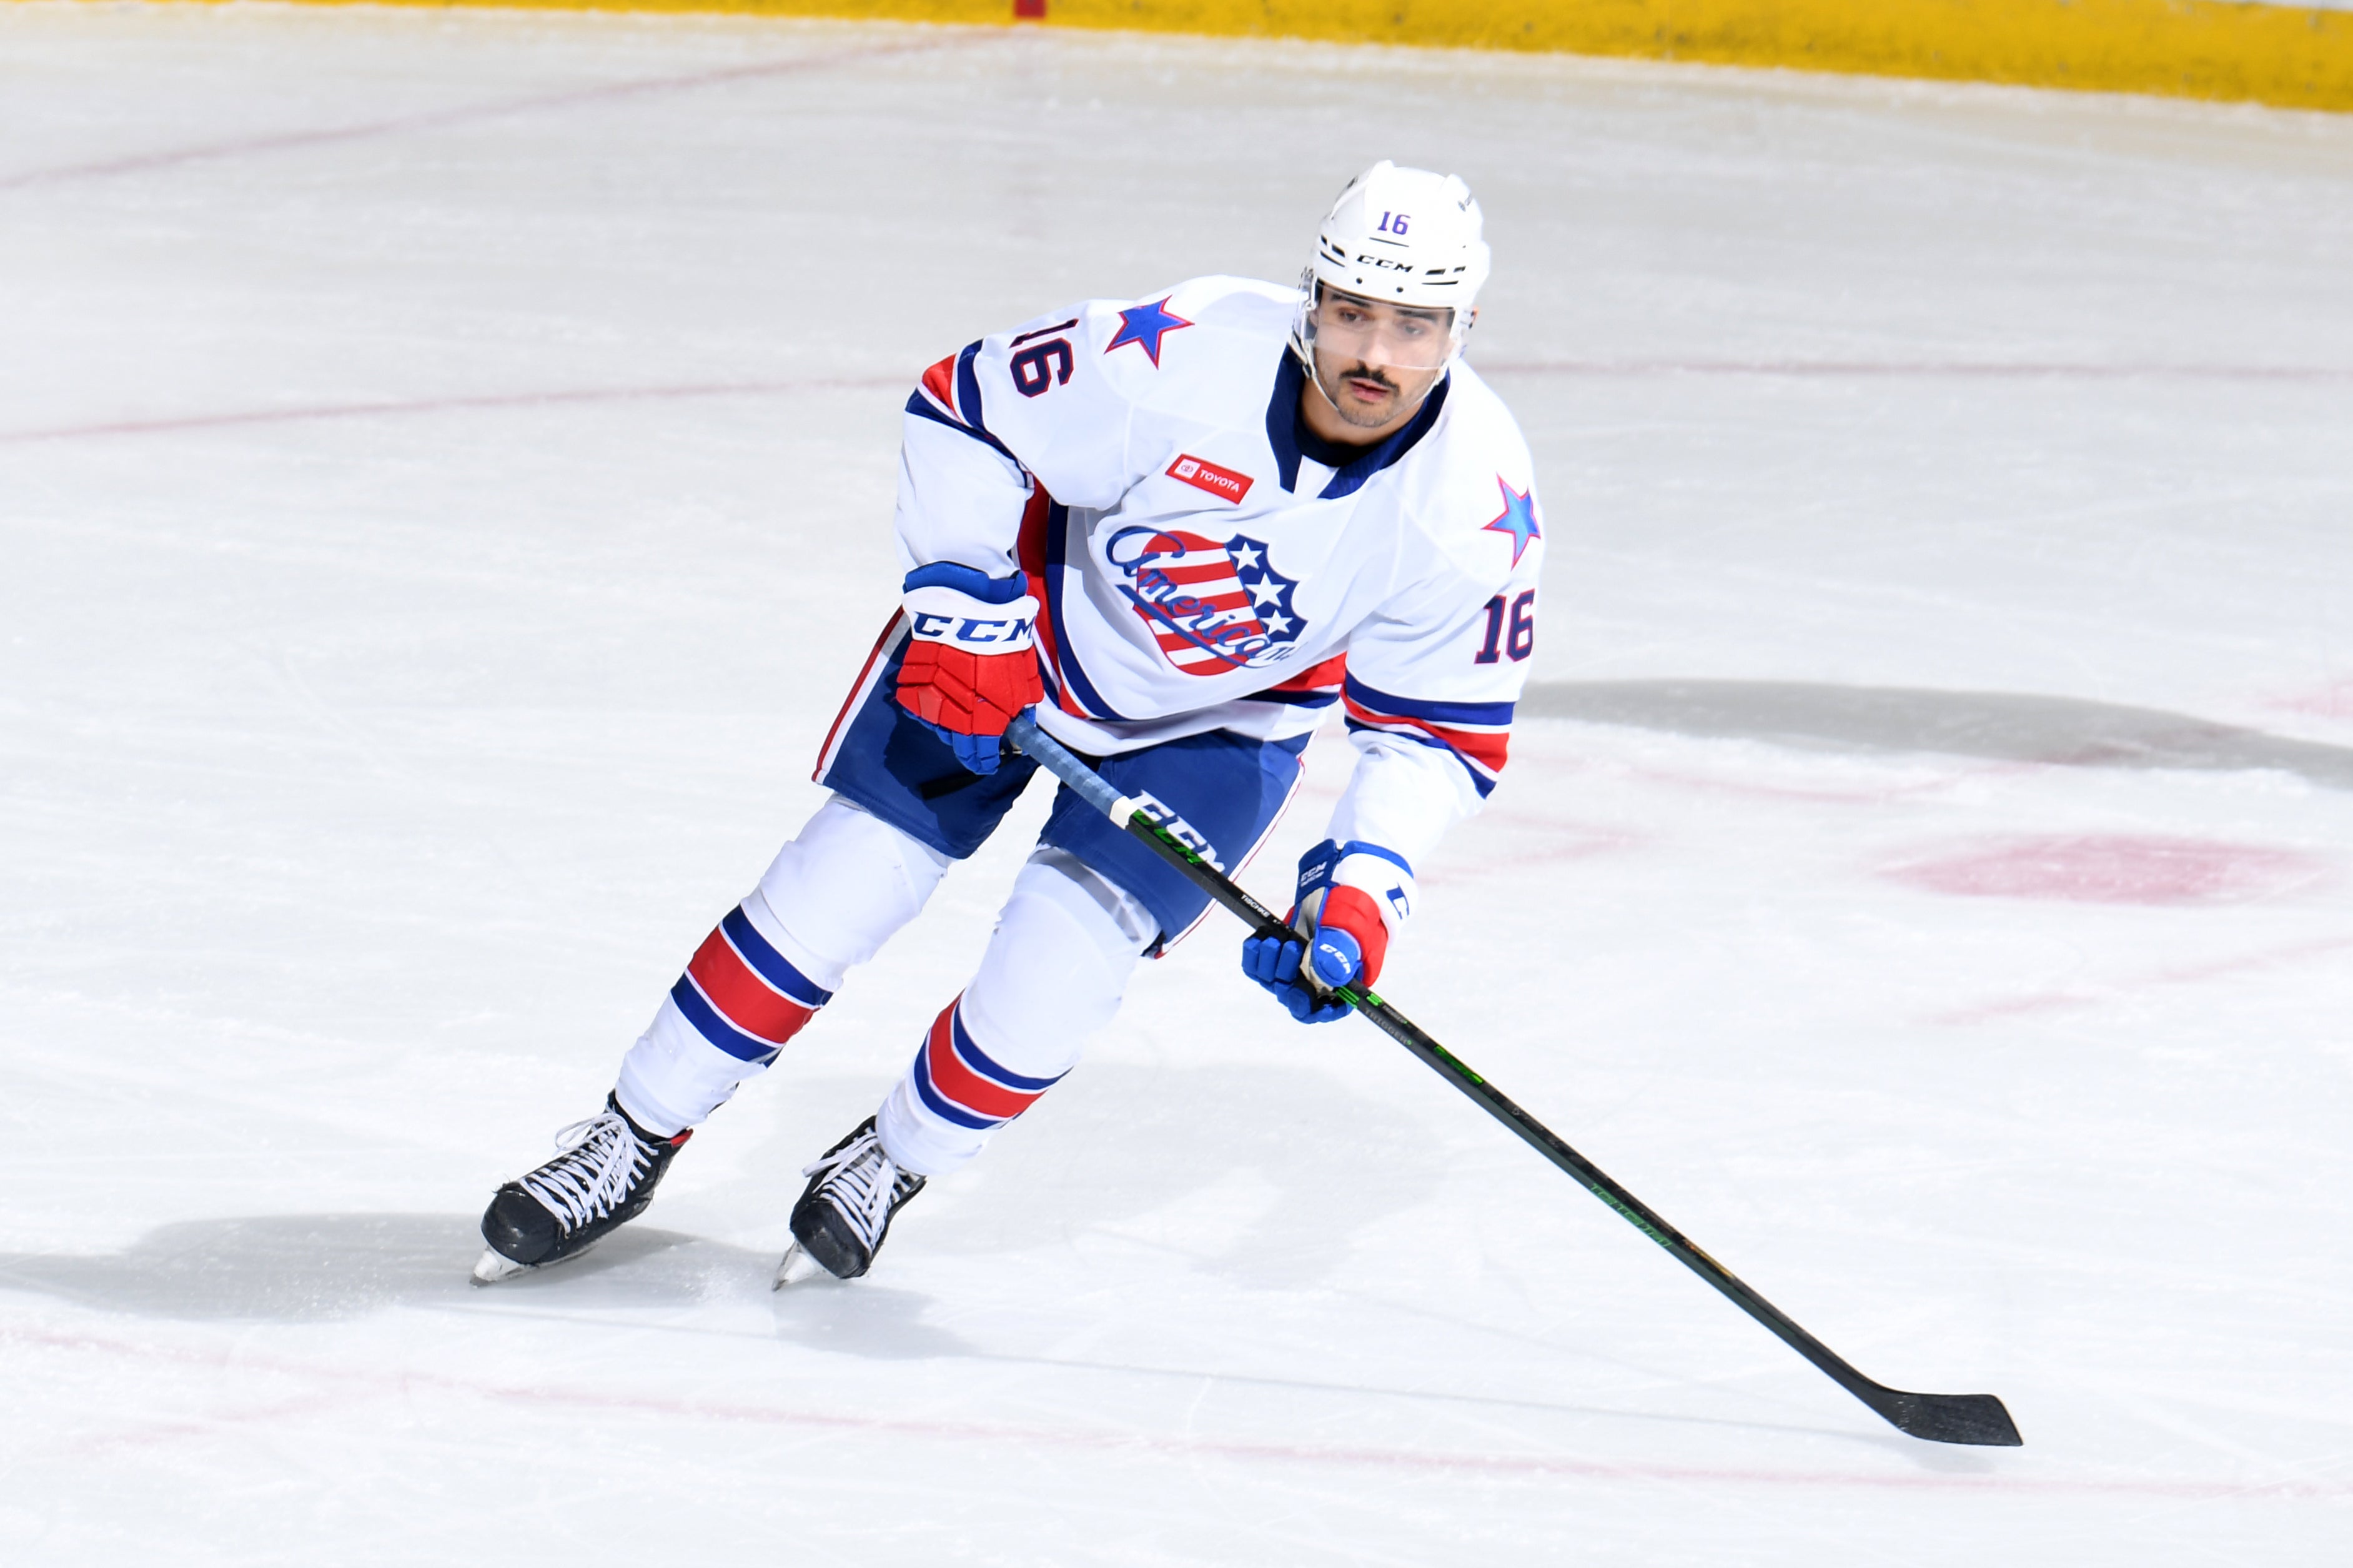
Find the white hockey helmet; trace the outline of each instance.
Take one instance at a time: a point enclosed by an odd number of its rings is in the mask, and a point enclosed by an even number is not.
[[[1368,299],[1417,307],[1452,310],[1451,350],[1459,353],[1477,295],[1489,275],[1492,253],[1482,237],[1482,214],[1461,178],[1398,166],[1384,159],[1353,179],[1338,196],[1319,228],[1313,261],[1302,276],[1303,303],[1293,335],[1294,345],[1312,368],[1313,313],[1322,285]]]

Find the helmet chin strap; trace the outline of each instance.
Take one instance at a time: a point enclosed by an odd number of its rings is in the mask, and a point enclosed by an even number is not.
[[[1314,351],[1311,347],[1305,351],[1305,368],[1309,381],[1324,399],[1335,415],[1339,415],[1339,407],[1335,399],[1323,382],[1320,369],[1314,362]]]

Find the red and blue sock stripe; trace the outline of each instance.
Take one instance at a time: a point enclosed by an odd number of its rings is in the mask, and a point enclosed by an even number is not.
[[[992,1060],[975,1044],[960,1020],[960,998],[938,1015],[915,1059],[912,1075],[924,1107],[956,1126],[977,1130],[993,1129],[1022,1113],[1064,1075],[1039,1079],[1016,1074]]]
[[[742,1060],[765,1065],[833,995],[815,984],[757,932],[740,906],[729,913],[701,946],[670,995],[682,1015],[713,1046]]]

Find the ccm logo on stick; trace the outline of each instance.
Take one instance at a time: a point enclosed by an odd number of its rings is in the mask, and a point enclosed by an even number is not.
[[[1132,798],[1138,808],[1148,817],[1164,827],[1179,842],[1195,851],[1212,867],[1222,874],[1227,870],[1209,840],[1177,813],[1148,792],[1140,792]]]
[[[1168,476],[1235,503],[1242,502],[1254,482],[1250,476],[1230,471],[1189,455],[1180,455],[1166,471]]]

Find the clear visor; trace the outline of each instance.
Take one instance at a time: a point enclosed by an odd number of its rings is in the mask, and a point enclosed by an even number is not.
[[[1440,308],[1409,306],[1359,297],[1318,283],[1311,276],[1296,327],[1301,345],[1335,374],[1356,364],[1414,372],[1434,371],[1444,367],[1461,345],[1455,311]]]

